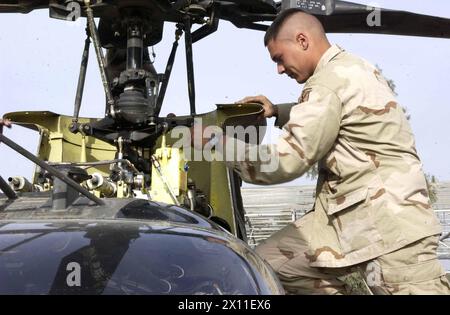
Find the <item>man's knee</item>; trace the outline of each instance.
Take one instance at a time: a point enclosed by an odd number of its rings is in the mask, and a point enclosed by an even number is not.
[[[278,270],[283,264],[298,255],[302,255],[308,251],[308,241],[311,228],[312,213],[308,213],[298,220],[286,226],[272,235],[267,239],[263,241],[255,248],[256,252],[270,264],[274,270]]]
[[[274,236],[260,243],[255,249],[258,254],[269,263],[274,270],[281,282],[287,294],[344,294],[347,292],[343,283],[334,276],[323,272],[320,268],[310,267],[309,263],[304,254],[307,250],[307,247],[300,247],[294,248],[287,246],[290,242],[283,241],[283,238],[288,237],[289,231],[285,231],[282,233]]]
[[[272,268],[276,273],[280,269],[283,264],[287,262],[290,258],[289,252],[279,248],[279,239],[275,234],[273,236],[263,241],[257,246],[255,248],[256,253],[266,261]]]
[[[325,273],[319,268],[311,267],[305,255],[308,251],[309,247],[308,241],[311,230],[311,224],[312,214],[307,214],[300,219],[288,225],[265,240],[258,245],[255,250],[274,270],[278,276],[288,294],[341,294],[345,292],[343,283],[339,280],[334,275]]]

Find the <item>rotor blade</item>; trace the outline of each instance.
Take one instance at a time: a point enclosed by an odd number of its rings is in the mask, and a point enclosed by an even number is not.
[[[360,4],[343,1],[336,1],[336,4],[331,15],[316,15],[324,25],[326,32],[331,33],[360,33],[401,35],[444,38],[450,38],[450,19],[446,18],[425,15],[404,11],[391,10],[382,8],[376,8]],[[239,28],[247,28],[265,31],[268,26],[258,24],[257,27],[254,22],[261,21],[272,21],[275,17],[273,10],[274,8],[263,11],[253,12],[234,3],[221,4],[221,9],[220,18],[228,20]]]
[[[215,0],[214,2],[222,8],[228,7],[230,8],[234,8],[232,12],[234,11],[237,15],[248,13],[253,14],[268,14],[277,13],[278,4],[271,0]]]
[[[352,13],[341,12],[328,16],[317,16],[322,22],[326,31],[330,33],[360,33],[383,34],[429,37],[446,38],[450,38],[450,19],[439,17],[418,14],[404,11],[400,11],[380,9],[370,11],[366,10],[360,10],[356,13],[354,9]]]
[[[49,1],[47,0],[18,0],[16,1],[0,1],[0,13],[28,13],[35,9],[45,8],[49,6]]]
[[[390,10],[382,8],[377,9],[361,4],[344,1],[330,1],[334,4],[329,15],[317,15],[324,25],[326,31],[330,33],[360,33],[400,35],[445,38],[450,38],[450,18],[445,18],[418,14],[404,11]],[[266,25],[254,23],[264,21],[272,21],[275,17],[281,3],[270,0],[213,0],[219,8],[218,17],[229,21],[238,27],[254,29],[263,31],[267,29]],[[14,12],[21,13],[27,13],[35,9],[49,7],[49,0],[18,0],[12,1],[0,0],[0,13]],[[149,1],[134,0],[138,3],[154,3],[168,8],[171,0],[153,0]],[[108,2],[104,2],[102,6],[108,6]],[[118,4],[126,1],[117,0]]]
[[[63,6],[68,3],[68,1],[58,0],[60,1],[38,0],[0,0],[0,13],[29,13],[34,10],[39,9],[48,8],[52,6]],[[97,1],[92,3],[91,6],[93,8],[95,17],[101,17],[107,15],[111,12],[105,9],[114,7],[117,5],[123,5],[129,3],[129,0],[105,0],[103,1]],[[138,5],[150,6],[153,8],[158,8],[159,11],[166,12],[172,9],[169,0],[134,0],[132,5],[140,6]],[[83,1],[79,0],[72,0],[77,2],[84,7]]]
[[[218,17],[222,19],[227,20],[239,28],[244,28],[265,31],[268,27],[267,25],[255,23],[255,22],[268,21],[272,21],[275,19],[277,12],[276,4],[271,1],[249,0],[243,1],[241,2],[237,0],[224,1],[218,1]],[[251,8],[247,6],[252,3],[254,4]],[[256,6],[257,3],[261,6]]]
[[[243,28],[256,30],[261,31],[266,31],[268,27],[268,25],[256,23],[248,22],[244,22],[237,20],[230,20],[230,22],[234,25],[239,28]]]

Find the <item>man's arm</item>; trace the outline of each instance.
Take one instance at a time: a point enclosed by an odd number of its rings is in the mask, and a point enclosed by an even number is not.
[[[284,104],[280,104],[274,105],[275,114],[274,115],[276,118],[275,122],[275,126],[281,129],[289,120],[290,112],[293,106],[297,105],[299,103],[282,103]]]
[[[285,131],[276,144],[255,146],[229,137],[225,137],[225,156],[228,166],[239,172],[244,181],[259,184],[273,184],[286,182],[301,176],[330,150],[339,132],[341,116],[341,102],[335,93],[326,87],[318,86],[313,86],[310,91],[308,100],[291,107],[289,120],[284,125],[283,130]]]

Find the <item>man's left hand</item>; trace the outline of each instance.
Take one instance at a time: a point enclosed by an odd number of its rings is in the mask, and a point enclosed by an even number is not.
[[[1,119],[0,117],[0,133],[4,132],[3,131],[3,126],[9,127],[10,129],[12,124],[10,120],[6,119]]]

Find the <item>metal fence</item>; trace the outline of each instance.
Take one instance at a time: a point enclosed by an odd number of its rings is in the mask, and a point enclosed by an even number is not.
[[[244,207],[246,211],[246,224],[248,241],[251,246],[255,246],[262,240],[268,237],[283,227],[290,222],[292,222],[301,217],[304,213],[312,208],[314,200],[313,195],[315,190],[314,186],[293,186],[291,187],[282,187],[246,188],[242,189],[243,201]]]
[[[436,214],[440,221],[442,225],[443,229],[441,240],[439,244],[438,251],[438,255],[441,260],[448,260],[449,262],[446,263],[447,268],[449,268],[450,269],[450,209],[437,209],[439,210],[435,210]]]

